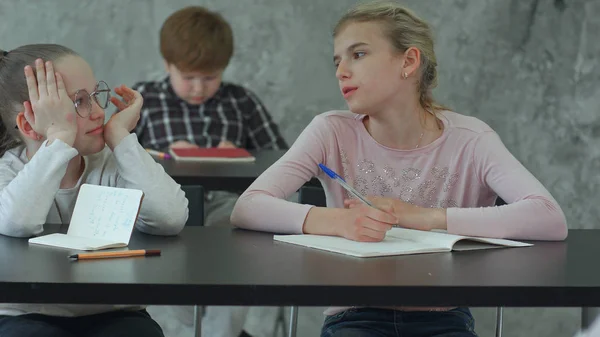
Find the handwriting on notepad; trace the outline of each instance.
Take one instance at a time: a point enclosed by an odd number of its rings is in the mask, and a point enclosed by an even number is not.
[[[89,200],[90,209],[87,217],[87,221],[93,237],[103,237],[110,236],[112,232],[118,232],[123,228],[128,228],[131,220],[129,212],[130,207],[136,207],[138,200],[133,200],[129,194],[114,188],[113,190],[106,190],[98,191],[94,196],[93,200]]]
[[[69,226],[66,234],[55,233],[29,240],[31,243],[80,250],[93,250],[117,247],[123,247],[128,245],[140,208],[142,199],[144,194],[142,190],[135,189],[82,184],[79,191]]]

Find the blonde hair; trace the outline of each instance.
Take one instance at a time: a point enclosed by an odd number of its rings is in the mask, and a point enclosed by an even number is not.
[[[347,24],[355,22],[376,22],[380,23],[386,36],[394,48],[400,52],[404,52],[411,47],[417,48],[421,55],[420,76],[418,83],[419,100],[422,107],[432,113],[446,108],[436,103],[433,98],[432,91],[437,85],[437,61],[434,49],[433,37],[429,25],[410,10],[393,1],[373,1],[356,5],[343,15],[336,25],[333,31],[333,37],[336,37]]]

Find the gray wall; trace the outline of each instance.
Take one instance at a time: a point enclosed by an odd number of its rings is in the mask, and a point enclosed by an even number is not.
[[[595,192],[600,185],[600,124],[598,111],[600,106],[600,68],[595,57],[600,53],[600,1],[594,0],[469,0],[420,1],[409,1],[411,7],[432,23],[435,31],[440,68],[440,85],[436,92],[437,99],[462,113],[478,117],[488,123],[500,134],[508,148],[544,183],[562,205],[571,228],[599,228],[599,212]],[[261,97],[281,126],[285,137],[292,142],[314,115],[327,110],[345,107],[339,94],[331,61],[332,45],[330,30],[336,19],[355,0],[227,0],[193,1],[125,0],[81,1],[77,0],[33,1],[0,0],[0,49],[10,49],[26,43],[49,42],[65,44],[79,52],[90,62],[98,77],[115,86],[120,83],[131,84],[138,80],[161,77],[162,65],[158,50],[158,31],[164,19],[175,10],[190,4],[200,4],[221,11],[233,26],[236,45],[235,56],[226,73],[226,79],[246,85]],[[509,311],[509,336],[569,336],[576,330],[578,310],[541,310],[530,309]],[[481,311],[482,335],[488,335],[489,312]]]

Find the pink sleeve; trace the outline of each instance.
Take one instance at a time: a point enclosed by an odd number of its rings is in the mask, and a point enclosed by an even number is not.
[[[447,218],[448,232],[453,234],[500,238],[507,238],[527,240],[564,240],[567,235],[567,226],[565,216],[557,202],[548,191],[508,150],[495,132],[485,132],[474,141],[473,165],[482,184],[492,190],[508,204],[508,205],[478,208],[447,208]]]
[[[333,139],[330,135],[333,130],[329,127],[325,118],[319,115],[315,117],[300,135],[288,151],[281,158],[258,177],[254,182],[240,197],[236,203],[231,216],[231,223],[237,227],[255,230],[282,233],[301,233],[306,216],[312,206],[295,203],[285,200],[293,194],[305,183],[318,174],[318,164],[324,162],[328,145]]]

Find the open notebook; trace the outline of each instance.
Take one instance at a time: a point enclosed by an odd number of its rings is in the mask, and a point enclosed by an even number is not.
[[[255,162],[255,157],[250,154],[246,149],[240,148],[176,148],[170,149],[170,153],[175,160],[182,161],[207,162]]]
[[[507,247],[522,247],[531,246],[531,244],[508,240],[461,236],[438,232],[413,230],[402,228],[392,228],[386,235],[385,239],[380,242],[358,242],[340,237],[316,235],[275,235],[274,240],[358,257],[370,257],[427,253],[458,251]]]
[[[123,247],[128,245],[141,205],[144,193],[140,190],[83,184],[80,188],[67,234],[55,233],[29,239],[29,243],[84,251]]]

